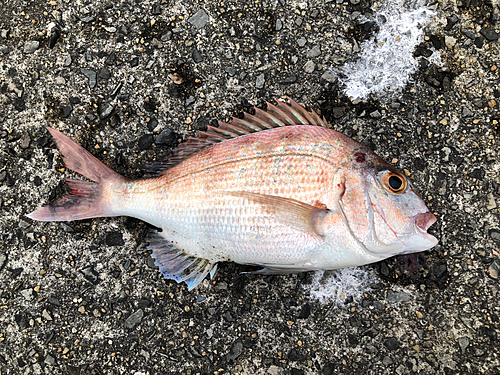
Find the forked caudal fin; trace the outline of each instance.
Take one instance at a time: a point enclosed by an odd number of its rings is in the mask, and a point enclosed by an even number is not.
[[[101,162],[89,152],[79,145],[57,130],[47,127],[63,157],[66,167],[92,180],[93,182],[78,180],[67,179],[66,181],[70,189],[70,194],[62,197],[50,205],[45,206],[27,215],[29,218],[40,221],[70,221],[98,217],[115,216],[109,205],[109,192],[106,192],[106,186],[113,182],[126,181],[126,179]]]

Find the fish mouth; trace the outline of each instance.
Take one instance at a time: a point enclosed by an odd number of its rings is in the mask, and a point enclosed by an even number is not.
[[[418,232],[408,237],[411,237],[405,240],[404,243],[412,244],[407,246],[405,250],[399,254],[407,254],[424,251],[432,248],[437,245],[438,239],[431,234],[427,233],[427,229],[434,224],[437,220],[435,216],[428,211],[426,212],[417,214],[413,218],[416,227]]]
[[[420,231],[427,234],[427,229],[434,224],[437,220],[434,214],[433,214],[428,211],[426,212],[417,214],[413,219],[414,219],[415,224]]]

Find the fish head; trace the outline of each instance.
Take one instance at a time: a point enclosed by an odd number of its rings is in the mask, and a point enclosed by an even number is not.
[[[351,168],[345,175],[344,180],[345,189],[341,201],[341,207],[350,230],[371,254],[381,258],[385,258],[399,254],[405,254],[424,251],[433,247],[439,242],[435,237],[427,233],[427,229],[436,222],[436,217],[431,213],[422,199],[415,190],[408,178],[373,153],[373,160],[355,168]]]

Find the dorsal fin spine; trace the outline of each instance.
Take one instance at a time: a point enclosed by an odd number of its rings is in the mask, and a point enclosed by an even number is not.
[[[288,125],[295,124],[295,122],[293,118],[276,106],[268,102],[267,103],[267,111],[272,115],[285,119],[285,124]]]
[[[261,110],[263,109],[255,108],[255,117],[259,118],[262,121],[267,121],[274,124],[275,126],[273,127],[281,126],[285,126],[284,122],[280,120],[268,112]]]
[[[245,129],[240,127],[233,124],[228,124],[224,122],[220,121],[219,122],[219,128],[222,129],[226,130],[230,129],[234,131],[236,134],[236,131],[239,135],[240,136],[244,135],[249,134],[249,129]]]
[[[233,117],[232,118],[232,122],[230,123],[235,123],[236,125],[245,126],[252,130],[252,132],[257,132],[262,130],[266,130],[268,128],[263,128],[258,125],[251,122],[246,119],[241,119]]]
[[[148,171],[155,172],[159,172],[163,168],[163,172],[159,175],[166,175],[165,170],[178,164],[202,150],[221,142],[241,136],[278,127],[290,125],[314,125],[328,127],[328,123],[324,117],[322,119],[313,109],[310,113],[303,107],[288,97],[290,105],[280,100],[276,101],[276,105],[267,102],[267,111],[255,107],[255,115],[244,113],[243,119],[232,117],[231,123],[227,123],[219,121],[219,127],[207,126],[207,131],[200,131],[197,137],[190,137],[173,150],[170,157],[167,161],[153,163],[152,168]]]

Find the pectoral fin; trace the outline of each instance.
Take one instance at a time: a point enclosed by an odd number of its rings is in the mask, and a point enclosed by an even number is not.
[[[301,231],[306,232],[312,235],[320,237],[324,237],[323,221],[330,211],[323,205],[321,208],[304,203],[294,199],[256,193],[236,191],[226,193],[234,196],[239,197],[262,206],[264,212],[274,216],[279,222]]]

